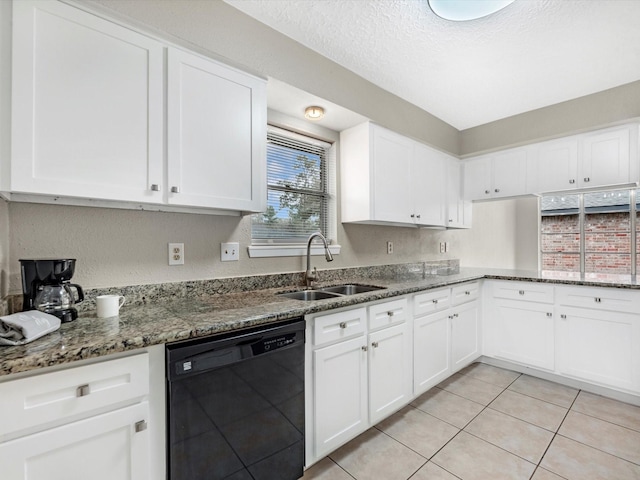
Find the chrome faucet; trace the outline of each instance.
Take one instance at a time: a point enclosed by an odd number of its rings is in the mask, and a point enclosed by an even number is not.
[[[312,241],[315,237],[319,237],[322,241],[324,246],[325,252],[325,257],[327,262],[333,261],[333,258],[328,246],[327,242],[325,238],[321,232],[315,232],[310,235],[308,239],[307,248],[306,266],[305,279],[307,288],[311,288],[312,282],[318,280],[318,274],[315,266],[312,272],[310,264],[311,248]]]

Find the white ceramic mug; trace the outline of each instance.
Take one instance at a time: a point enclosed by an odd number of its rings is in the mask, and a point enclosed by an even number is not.
[[[96,297],[97,313],[98,318],[105,318],[117,316],[119,315],[119,310],[124,304],[126,300],[124,296],[120,295],[101,295]]]

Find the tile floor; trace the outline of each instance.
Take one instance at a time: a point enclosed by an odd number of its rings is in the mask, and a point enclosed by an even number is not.
[[[477,362],[449,378],[417,399],[413,403],[364,433],[306,471],[303,480],[457,480],[515,480],[524,479],[541,480],[580,479],[640,480],[640,407],[630,405],[529,376]]]

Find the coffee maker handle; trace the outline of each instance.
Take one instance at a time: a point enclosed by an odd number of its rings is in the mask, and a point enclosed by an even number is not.
[[[79,299],[73,301],[76,303],[79,303],[83,301],[84,299],[84,294],[83,290],[81,286],[76,284],[71,284],[68,286],[73,287],[77,290],[78,298]]]

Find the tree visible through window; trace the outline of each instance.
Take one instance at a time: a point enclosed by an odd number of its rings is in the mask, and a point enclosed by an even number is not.
[[[329,194],[327,186],[327,147],[310,139],[307,143],[297,135],[293,138],[269,131],[267,141],[267,208],[263,214],[254,214],[252,218],[252,243],[304,243],[311,233],[321,231],[326,235]]]

